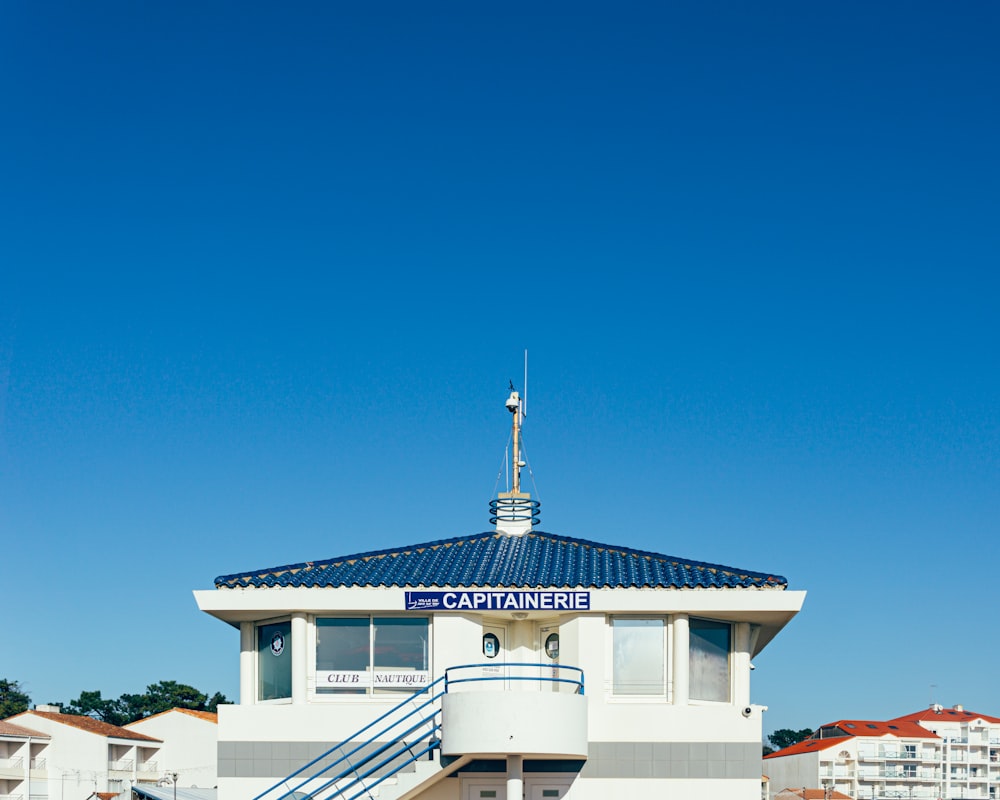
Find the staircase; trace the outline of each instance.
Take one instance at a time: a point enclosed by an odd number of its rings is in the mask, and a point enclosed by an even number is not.
[[[350,739],[335,745],[253,799],[258,800],[353,800],[366,799],[399,800],[412,788],[426,784],[441,768],[434,756],[440,747],[441,711],[440,699],[444,693],[444,678],[440,678],[403,701],[354,734]],[[449,764],[448,774],[459,767]]]
[[[586,758],[586,700],[583,694],[583,673],[579,668],[554,664],[543,669],[536,663],[504,663],[499,672],[493,664],[471,664],[447,668],[445,675],[411,695],[345,740],[313,759],[251,800],[409,800],[472,761],[470,753],[504,755],[511,741],[517,741],[520,754],[545,753],[547,757]],[[446,766],[441,766],[443,708],[450,708],[449,734],[445,743]],[[550,690],[546,692],[510,691],[511,686],[527,682]],[[545,726],[554,719],[561,723],[552,729]],[[492,691],[475,691],[491,685]],[[482,720],[494,721],[487,727]]]

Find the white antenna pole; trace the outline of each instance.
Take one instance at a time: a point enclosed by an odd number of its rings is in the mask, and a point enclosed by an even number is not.
[[[521,406],[522,423],[526,415],[526,404],[528,389],[528,352],[525,348],[524,355],[524,394]]]
[[[506,486],[508,493],[510,490],[510,479],[509,456],[509,447],[505,447],[504,471],[505,475],[506,482]]]

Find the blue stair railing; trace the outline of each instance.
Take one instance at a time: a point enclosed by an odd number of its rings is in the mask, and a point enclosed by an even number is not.
[[[530,681],[553,684],[559,689],[567,688],[577,694],[584,694],[584,676],[581,668],[555,664],[542,667],[536,663],[507,662],[503,664],[467,664],[447,668],[444,675],[411,695],[359,730],[348,739],[330,748],[251,800],[356,800],[365,796],[372,798],[371,790],[415,762],[430,759],[440,747],[441,719],[441,697],[460,684],[497,681]],[[529,668],[546,674],[512,675],[509,668]],[[492,671],[465,677],[453,677],[453,673],[485,669]],[[575,677],[561,677],[564,670],[573,673]],[[320,763],[334,756],[333,761],[320,767]]]

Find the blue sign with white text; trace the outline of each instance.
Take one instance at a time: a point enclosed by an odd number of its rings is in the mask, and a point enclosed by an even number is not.
[[[452,590],[448,591],[407,591],[405,601],[407,611],[428,610],[463,610],[524,611],[542,610],[551,611],[590,611],[590,597],[588,591],[542,590]]]

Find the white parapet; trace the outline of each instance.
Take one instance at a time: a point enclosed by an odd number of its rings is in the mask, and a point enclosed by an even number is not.
[[[497,692],[452,692],[443,698],[442,731],[442,754],[447,755],[502,756],[510,753],[552,758],[586,758],[588,749],[587,722],[588,702],[583,695],[551,692]]]

